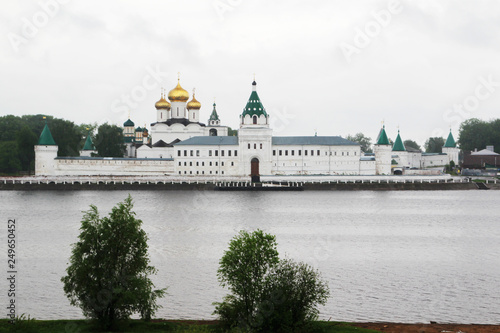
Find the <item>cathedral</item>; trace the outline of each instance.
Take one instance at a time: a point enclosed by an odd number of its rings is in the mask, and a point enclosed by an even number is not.
[[[215,102],[207,122],[201,123],[201,103],[196,99],[194,90],[191,98],[178,79],[177,85],[166,95],[162,90],[160,100],[155,104],[156,121],[150,124],[151,129],[136,127],[130,118],[122,125],[127,151],[124,158],[92,157],[93,148],[89,136],[79,157],[57,157],[57,148],[47,124],[35,149],[36,161],[35,174],[40,175],[107,175],[141,175],[195,177],[251,177],[255,180],[261,175],[384,175],[409,173],[413,169],[421,169],[431,166],[443,166],[453,160],[458,163],[458,149],[450,133],[442,154],[428,154],[409,151],[404,147],[399,133],[393,145],[388,138],[384,126],[380,130],[373,154],[363,154],[358,143],[347,140],[339,136],[273,136],[268,114],[257,92],[257,83],[253,80],[251,93],[239,117],[238,136],[228,136],[229,127],[221,125]]]

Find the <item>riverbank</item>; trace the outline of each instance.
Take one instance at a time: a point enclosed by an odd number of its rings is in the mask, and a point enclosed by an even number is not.
[[[208,178],[178,178],[166,177],[162,178],[125,176],[119,177],[105,176],[95,177],[84,177],[80,176],[70,177],[0,177],[0,190],[31,191],[36,190],[73,191],[90,190],[95,191],[134,190],[158,190],[163,191],[167,190],[228,191],[312,191],[322,190],[337,191],[362,191],[427,190],[477,190],[478,186],[468,178],[447,176],[423,177],[401,176],[295,176],[291,177],[275,176],[261,176],[261,183],[253,183],[244,177],[229,177],[220,179]],[[497,184],[497,179],[484,180],[487,189],[500,189],[500,180]]]
[[[377,332],[394,333],[440,333],[444,332],[453,333],[496,333],[500,332],[500,325],[464,324],[441,324],[437,323],[429,324],[378,323],[354,323],[326,322],[317,322],[318,332],[329,333],[351,333],[355,332],[364,333],[373,333]],[[217,321],[213,320],[164,320],[158,319],[148,323],[137,320],[132,320],[128,324],[124,325],[120,332],[127,333],[142,332],[140,333],[157,332],[223,332],[218,328]],[[23,332],[56,333],[68,332],[68,328],[73,332],[97,332],[95,325],[88,321],[82,320],[30,320],[22,320],[17,322],[14,331]],[[9,332],[13,330],[14,326],[5,319],[0,320],[0,332]]]

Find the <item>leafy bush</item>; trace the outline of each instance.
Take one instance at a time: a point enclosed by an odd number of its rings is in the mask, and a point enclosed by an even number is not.
[[[307,330],[308,326],[318,318],[319,311],[317,305],[325,305],[329,295],[329,289],[327,284],[321,280],[319,272],[315,270],[310,266],[304,263],[297,263],[291,260],[281,260],[278,265],[274,267],[266,279],[265,288],[263,295],[262,301],[259,305],[259,313],[262,319],[262,326],[265,331],[276,332],[291,332],[299,330],[302,331]]]
[[[108,217],[100,218],[97,208],[92,205],[90,210],[85,212],[80,230],[79,241],[73,245],[72,254],[66,276],[61,279],[64,284],[64,291],[72,304],[80,307],[86,317],[96,319],[104,329],[113,329],[119,321],[129,318],[132,313],[138,312],[143,319],[150,319],[159,307],[156,303],[156,299],[164,295],[165,289],[153,290],[154,286],[148,276],[156,273],[156,269],[149,265],[147,238],[146,234],[141,227],[142,221],[135,218],[135,214],[132,210],[132,200],[130,196],[114,208]]]
[[[329,290],[327,284],[321,280],[319,273],[307,264],[301,263],[296,263],[291,260],[279,260],[275,236],[264,234],[260,229],[252,233],[243,231],[231,240],[229,247],[220,261],[218,275],[221,285],[228,288],[234,293],[225,297],[222,303],[213,303],[216,307],[214,314],[218,315],[222,327],[227,330],[236,328],[245,332],[278,332],[307,331],[312,321],[317,319],[318,313],[317,304],[325,305],[329,295]]]

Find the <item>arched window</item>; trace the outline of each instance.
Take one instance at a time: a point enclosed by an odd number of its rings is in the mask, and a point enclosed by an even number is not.
[[[210,128],[209,135],[210,136],[217,136],[217,130],[213,128],[211,130]]]
[[[257,124],[257,116],[254,115],[253,118],[253,124]]]

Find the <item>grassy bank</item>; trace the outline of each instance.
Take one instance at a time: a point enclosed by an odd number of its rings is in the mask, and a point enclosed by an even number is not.
[[[0,332],[47,333],[77,333],[100,332],[94,323],[83,320],[31,320],[20,320],[15,324],[11,324],[6,320],[0,320]],[[127,323],[123,323],[117,332],[129,333],[135,333],[184,332],[213,332],[218,333],[223,331],[219,329],[216,322],[180,321],[156,321],[147,323],[139,320],[133,320]],[[328,322],[315,322],[314,329],[309,332],[317,333],[352,333],[356,332],[363,333],[373,333],[378,331],[357,328],[346,323]],[[239,333],[240,331],[234,330],[235,333]]]

